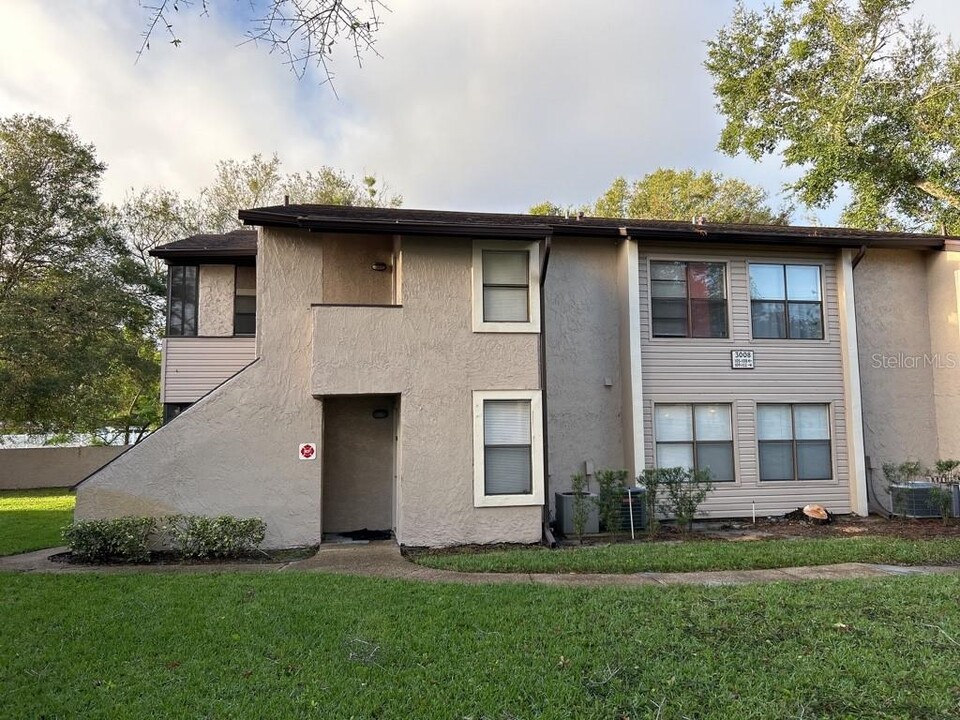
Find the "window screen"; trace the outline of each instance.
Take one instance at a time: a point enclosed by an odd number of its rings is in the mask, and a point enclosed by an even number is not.
[[[753,338],[795,339],[823,339],[823,317],[820,266],[811,265],[750,264],[750,284]]]
[[[723,263],[655,261],[650,263],[651,277],[651,302],[653,333],[654,337],[728,337],[725,268]]]
[[[485,322],[529,322],[529,253],[525,251],[512,251],[482,250],[483,318]]]
[[[167,332],[168,336],[196,336],[197,330],[198,265],[171,265],[168,269],[168,301]]]
[[[832,465],[829,420],[829,407],[824,404],[759,404],[757,408],[757,426],[760,472],[760,479],[767,481],[824,480],[832,478]]]
[[[254,335],[256,331],[256,268],[251,266],[237,266],[235,284],[234,321],[234,335]]]
[[[730,482],[735,480],[732,434],[731,406],[727,404],[656,404],[655,409],[656,455],[658,468],[681,467],[700,470],[709,470],[714,482]]]
[[[531,417],[531,404],[529,400],[485,400],[483,408],[484,442],[484,477],[485,495],[528,494],[532,492]]]

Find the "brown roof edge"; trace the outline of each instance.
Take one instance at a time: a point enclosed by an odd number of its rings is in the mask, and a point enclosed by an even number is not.
[[[239,210],[238,216],[245,224],[306,230],[353,233],[378,232],[398,234],[498,238],[537,239],[546,235],[607,238],[629,236],[639,240],[649,239],[700,242],[859,248],[864,245],[871,247],[914,249],[942,249],[946,240],[960,241],[960,237],[872,231],[844,228],[713,223],[696,224],[679,221],[585,217],[536,216],[520,214],[442,211],[417,209],[376,208],[317,205],[288,205]]]
[[[467,222],[451,222],[430,220],[374,219],[330,217],[321,215],[299,215],[251,210],[241,210],[238,217],[247,225],[294,228],[310,231],[319,231],[353,233],[385,232],[408,235],[488,237],[507,239],[538,239],[551,234],[552,228],[549,224],[535,223],[521,225],[513,224]]]
[[[791,231],[779,233],[767,226],[753,230],[744,228],[714,227],[707,225],[691,225],[689,229],[672,229],[631,225],[625,225],[622,233],[636,239],[664,239],[671,238],[697,242],[710,241],[715,242],[719,241],[742,244],[770,244],[829,247],[858,248],[864,246],[878,248],[903,249],[925,249],[938,250],[944,248],[945,238],[936,236],[896,234],[883,235],[879,233],[859,234],[848,231],[841,233],[830,233],[829,229],[811,228],[809,233],[798,232],[801,228],[793,225]]]

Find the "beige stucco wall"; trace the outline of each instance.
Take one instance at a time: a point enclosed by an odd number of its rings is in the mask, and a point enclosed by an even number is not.
[[[235,265],[208,264],[199,266],[198,323],[198,336],[233,336]]]
[[[312,389],[317,396],[344,394],[401,394],[396,528],[399,542],[409,545],[444,545],[460,543],[537,542],[541,537],[540,506],[475,508],[473,500],[473,451],[472,390],[525,390],[538,388],[538,335],[531,334],[472,332],[471,242],[459,239],[405,237],[402,242],[403,268],[403,307],[355,307],[327,306],[314,308],[314,337]]]
[[[86,447],[4,448],[0,450],[0,490],[57,487],[70,487],[111,460],[125,450],[128,446],[90,446]]]
[[[339,532],[365,529],[388,530],[393,528],[394,456],[394,398],[387,396],[361,396],[357,397],[329,397],[323,399],[324,415],[322,507],[324,532]],[[386,410],[389,414],[384,418],[373,418],[374,410]]]
[[[388,235],[370,236],[342,235],[327,235],[323,238],[325,257],[323,275],[324,303],[365,304],[391,304],[393,300],[393,260],[394,238]],[[388,265],[387,271],[374,271],[371,266],[376,262],[382,262]]]
[[[611,240],[569,239],[554,239],[546,281],[547,401],[551,503],[554,492],[570,490],[571,474],[583,471],[585,461],[591,461],[595,470],[626,467],[621,416],[620,301],[618,287],[618,244]]]
[[[298,443],[322,441],[322,404],[310,393],[311,318],[310,303],[321,300],[322,245],[307,233],[263,231],[260,235],[258,265],[259,312],[262,319],[257,340],[260,359],[78,487],[76,517],[87,518],[137,514],[196,513],[262,517],[267,522],[266,548],[318,543],[321,536],[320,487],[321,462],[298,460]]]
[[[933,378],[934,404],[936,411],[938,446],[938,459],[960,459],[960,325],[957,318],[960,313],[960,252],[952,250],[930,254],[927,261],[930,333],[931,337],[931,355],[930,362]]]
[[[864,428],[864,445],[875,487],[879,489],[883,485],[881,468],[883,463],[917,459],[927,464],[934,462],[938,456],[937,415],[934,399],[934,371],[922,358],[931,351],[931,332],[927,274],[928,254],[916,251],[870,249],[853,272],[856,300]]]

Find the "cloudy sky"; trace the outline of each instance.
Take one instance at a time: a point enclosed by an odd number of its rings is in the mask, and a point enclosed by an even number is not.
[[[150,51],[134,63],[150,0],[3,0],[0,27],[0,116],[24,111],[69,119],[82,138],[93,143],[109,166],[104,187],[105,198],[116,201],[131,187],[164,186],[189,194],[210,181],[217,160],[278,152],[287,170],[306,170],[326,163],[355,174],[376,173],[412,207],[490,211],[522,211],[542,199],[570,205],[593,200],[618,175],[636,178],[660,166],[709,169],[740,176],[777,194],[791,176],[775,158],[762,164],[721,155],[713,150],[722,124],[714,109],[710,79],[702,66],[706,42],[731,16],[734,0],[475,0],[391,0],[376,45],[383,58],[367,57],[361,70],[347,53],[335,56],[337,99],[316,74],[299,81],[265,48],[240,44],[250,0],[212,0],[208,17],[193,8],[177,13],[178,48],[157,35]],[[917,0],[915,8],[945,32],[960,37],[960,4],[952,0]],[[819,213],[821,222],[835,221],[836,208]]]

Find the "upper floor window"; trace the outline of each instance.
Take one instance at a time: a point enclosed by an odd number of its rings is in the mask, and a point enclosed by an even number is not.
[[[473,274],[474,331],[494,332],[539,332],[540,321],[538,252],[536,243],[504,242],[478,242],[474,243]]]
[[[829,422],[829,406],[824,404],[757,404],[757,434],[759,449],[759,471],[761,481],[824,480],[832,478],[831,444]]]
[[[728,338],[728,324],[725,263],[695,262],[652,261],[650,265],[651,273],[651,293],[652,335],[658,337]]]
[[[235,280],[234,317],[234,335],[254,335],[256,331],[256,268],[252,266],[237,266]]]
[[[824,339],[820,265],[761,264],[749,264],[753,338],[796,339]]]
[[[735,480],[731,409],[730,404],[655,404],[656,463],[659,468],[678,467],[710,471],[712,479],[717,482],[730,482]]]
[[[170,265],[168,269],[168,302],[167,335],[172,336],[197,336],[198,266],[194,265]]]

